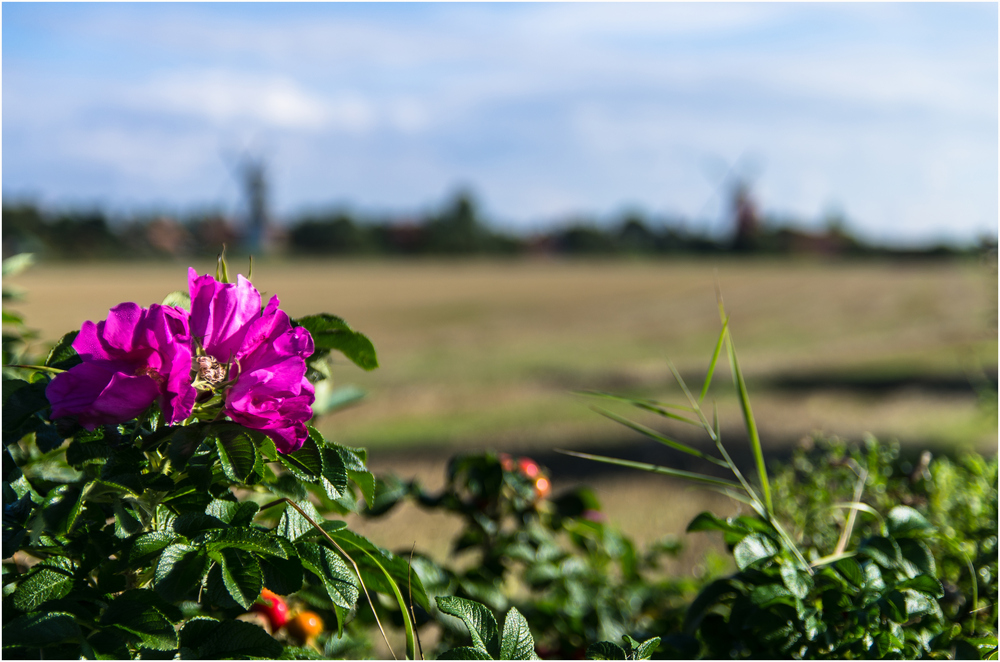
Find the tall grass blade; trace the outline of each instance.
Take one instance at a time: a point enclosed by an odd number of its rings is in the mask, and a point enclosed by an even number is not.
[[[591,408],[598,413],[614,421],[632,429],[652,439],[677,450],[714,463],[720,466],[728,466],[726,463],[718,458],[708,455],[692,447],[664,436],[652,429],[618,415],[608,410],[598,407]]]
[[[718,438],[705,417],[698,403],[694,398],[683,379],[671,361],[668,360],[668,366],[677,382],[697,414],[703,427],[713,441]]]
[[[702,402],[706,396],[710,386],[711,382],[724,342],[728,328],[728,317],[723,321],[721,331],[711,360],[708,368],[702,390],[698,402]]]
[[[765,503],[768,513],[774,512],[767,473],[760,440],[757,428],[750,404],[744,376],[740,368],[734,344],[731,335],[727,331],[727,342],[729,358],[734,380],[738,393],[745,423],[753,452]]]
[[[582,390],[572,392],[579,395],[585,395],[603,398],[631,404],[635,406],[647,408],[653,411],[658,411],[665,409],[672,409],[694,413],[698,410],[694,408],[683,405],[642,398],[637,398],[610,393],[602,391],[592,390]]]
[[[562,449],[556,449],[557,452],[576,457],[640,470],[684,479],[708,485],[718,486],[732,489],[741,487],[736,483],[725,479],[717,478],[701,474],[644,463],[584,453]]]

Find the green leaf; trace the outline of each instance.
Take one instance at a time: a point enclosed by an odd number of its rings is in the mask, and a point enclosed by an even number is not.
[[[43,519],[46,531],[58,535],[64,534],[70,531],[75,523],[82,509],[84,496],[86,488],[82,489],[76,485],[68,485],[64,484],[53,488],[48,494],[41,506]]]
[[[306,438],[302,447],[298,450],[289,454],[279,455],[279,461],[299,479],[312,483],[319,483],[323,475],[323,457],[315,438],[311,435]]]
[[[359,487],[366,502],[369,507],[374,504],[375,498],[375,494],[376,480],[374,474],[368,471],[362,471],[350,469],[348,471],[351,480]]]
[[[379,547],[366,538],[346,528],[342,527],[334,531],[329,531],[332,537],[340,543],[359,567],[369,588],[390,595],[395,594],[397,589],[407,596],[406,603],[412,595],[412,601],[426,610],[430,608],[428,597],[419,575],[412,571],[406,559]],[[355,550],[364,552],[356,555]]]
[[[300,543],[295,546],[299,551],[299,558],[303,566],[318,576],[323,583],[332,602],[337,605],[346,609],[352,608],[358,600],[359,592],[354,574],[341,557],[334,551],[324,546],[314,543]]]
[[[897,584],[897,588],[902,589],[911,589],[923,593],[928,594],[936,598],[941,598],[944,594],[943,586],[938,580],[928,575],[922,574]]]
[[[113,507],[115,522],[115,535],[119,538],[124,539],[136,534],[142,532],[143,528],[142,524],[124,505],[121,499],[116,499],[113,503]]]
[[[161,303],[162,306],[169,306],[178,307],[190,311],[191,302],[190,295],[187,291],[178,290],[170,293],[165,297]]]
[[[627,656],[626,652],[621,646],[616,643],[607,641],[603,641],[589,645],[586,651],[586,659],[591,660],[626,660]]]
[[[851,558],[844,558],[835,562],[834,566],[839,573],[852,585],[859,588],[863,587],[865,583],[865,579],[864,574],[860,565],[857,561]]]
[[[529,660],[535,658],[534,642],[527,622],[524,617],[517,609],[512,607],[506,615],[501,641],[500,654],[500,659],[507,660]]]
[[[863,540],[858,549],[858,554],[866,556],[870,558],[884,568],[890,569],[898,567],[902,560],[901,550],[897,544],[893,539],[880,536],[874,536]]]
[[[905,622],[908,618],[906,602],[905,596],[899,590],[892,590],[884,596],[880,603],[884,614],[893,621],[899,623]]]
[[[330,498],[335,500],[343,496],[347,493],[348,483],[348,471],[339,453],[329,447],[322,450],[323,462],[323,468],[322,475],[324,488]]]
[[[812,576],[805,569],[789,563],[785,563],[781,565],[780,572],[784,586],[794,595],[800,599],[805,599],[813,585]]]
[[[373,344],[365,335],[354,330],[342,319],[333,315],[325,313],[298,318],[292,321],[295,326],[302,326],[310,332],[317,350],[336,350],[341,352],[351,361],[366,371],[370,371],[378,367],[377,355]]]
[[[12,596],[12,605],[20,611],[29,612],[34,610],[47,601],[65,597],[73,588],[73,563],[68,559],[60,557],[55,557],[42,562],[33,567],[26,579],[22,580],[15,590]]]
[[[643,660],[650,659],[661,641],[660,637],[654,637],[641,643],[635,650],[633,657],[634,660]]]
[[[902,536],[910,533],[914,531],[924,530],[933,528],[923,515],[916,510],[908,506],[896,506],[889,513],[886,519],[886,523],[888,531],[891,536]]]
[[[231,480],[238,483],[245,483],[251,475],[258,460],[257,449],[250,436],[244,431],[227,426],[218,432],[216,440],[220,458],[225,475]]]
[[[264,577],[264,585],[274,592],[280,595],[288,595],[301,590],[304,578],[302,564],[299,558],[292,556],[285,558],[273,556],[259,558]]]
[[[263,575],[260,565],[255,557],[250,553],[237,549],[221,549],[221,573],[223,582],[227,591],[236,602],[245,609],[249,609],[260,594],[263,587]]]
[[[16,276],[24,271],[34,264],[34,254],[25,252],[16,254],[4,259],[2,263],[2,275],[4,278]]]
[[[64,612],[46,612],[44,613],[30,613],[15,619],[3,626],[2,636],[3,648],[23,647],[30,648],[38,648],[56,645],[68,642],[82,640],[82,634],[74,616]]]
[[[218,519],[227,524],[239,527],[245,527],[250,525],[253,519],[259,510],[259,505],[251,501],[246,501],[240,502],[217,499],[214,499],[206,508],[205,513]]]
[[[60,340],[55,344],[48,354],[44,364],[46,366],[67,370],[77,364],[81,363],[81,359],[76,351],[71,345],[78,335],[80,331],[72,331],[62,336]]]
[[[315,530],[312,524],[306,519],[294,508],[290,506],[286,506],[273,533],[293,542]],[[324,519],[309,500],[303,500],[294,502],[317,523],[323,522]]]
[[[903,560],[903,566],[912,577],[922,573],[933,577],[937,576],[935,560],[930,550],[922,541],[912,538],[900,538],[896,542]]]
[[[688,526],[686,532],[709,531],[718,531],[740,535],[744,535],[750,532],[748,528],[737,521],[725,520],[714,515],[713,513],[705,511],[697,515]]]
[[[464,646],[451,649],[441,654],[437,659],[448,660],[493,660],[486,652],[474,647]]]
[[[734,559],[738,567],[743,571],[753,564],[760,561],[772,558],[779,551],[771,539],[764,535],[759,533],[754,533],[743,538],[736,546],[733,551]]]
[[[439,611],[460,618],[465,624],[468,629],[472,639],[473,648],[486,654],[489,659],[498,659],[500,650],[497,623],[491,611],[483,605],[474,601],[452,596],[437,596],[436,601]]]
[[[154,585],[157,592],[168,602],[174,602],[182,600],[194,591],[201,583],[208,570],[209,558],[202,550],[183,544],[174,544],[167,547],[161,555],[156,567]]]
[[[46,382],[42,381],[31,383],[21,380],[5,379],[2,382],[3,399],[2,416],[2,432],[4,445],[8,445],[17,441],[43,424],[43,420],[36,415],[48,410],[50,405],[45,395]]]
[[[172,623],[159,609],[149,603],[132,599],[126,593],[111,602],[101,618],[101,624],[113,626],[123,632],[134,643],[138,643],[155,650],[172,650],[177,648],[177,636]]]
[[[720,579],[714,581],[702,589],[698,595],[688,608],[685,618],[684,630],[689,634],[693,634],[708,610],[722,598],[738,592],[735,586],[729,579]]]
[[[189,637],[199,644],[197,650],[199,659],[277,658],[282,654],[283,646],[256,624],[235,620],[218,621],[218,625],[210,630],[199,624],[199,637]],[[184,634],[182,631],[182,639],[187,639]]]
[[[250,552],[273,555],[284,558],[285,552],[277,538],[277,537],[259,529],[250,527],[234,527],[225,529],[213,529],[202,534],[200,542],[205,545],[209,551],[228,549],[238,549]]]
[[[166,547],[177,537],[172,533],[168,531],[155,531],[140,536],[133,540],[127,552],[127,562],[134,567],[145,561],[147,557],[158,552]]]
[[[793,607],[796,606],[795,597],[788,589],[779,584],[761,584],[753,587],[750,593],[750,599],[753,605],[759,609],[767,609],[776,604],[785,604]]]

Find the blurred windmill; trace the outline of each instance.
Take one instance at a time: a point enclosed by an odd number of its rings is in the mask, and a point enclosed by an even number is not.
[[[262,155],[255,155],[245,148],[239,156],[235,156],[229,151],[224,152],[223,158],[229,166],[240,186],[246,213],[246,229],[244,237],[244,247],[252,254],[258,255],[267,252],[269,245],[268,241],[270,220],[269,207],[269,190],[267,178],[267,159]]]
[[[730,228],[732,249],[739,251],[751,250],[755,245],[761,222],[758,208],[752,192],[753,184],[764,170],[761,158],[744,151],[736,161],[731,164],[721,157],[712,157],[706,164],[706,177],[716,186],[703,208],[702,217],[712,206],[723,202],[725,205],[723,213],[726,225]]]

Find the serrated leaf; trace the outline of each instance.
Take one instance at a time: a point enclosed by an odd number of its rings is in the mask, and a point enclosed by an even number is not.
[[[286,467],[299,479],[312,483],[320,483],[323,473],[323,457],[315,439],[310,435],[305,440],[302,447],[293,453],[279,455],[279,460]]]
[[[796,566],[790,563],[786,563],[781,566],[780,572],[784,586],[794,595],[800,599],[804,599],[808,594],[813,584],[811,575],[804,569]]]
[[[222,579],[226,589],[231,597],[241,606],[248,610],[260,594],[263,587],[263,573],[257,559],[250,553],[237,549],[221,549],[222,562],[221,567]]]
[[[216,440],[220,458],[224,472],[229,479],[238,483],[245,483],[251,476],[258,461],[258,456],[256,447],[249,435],[241,430],[235,430],[228,427],[221,430],[217,433]]]
[[[904,595],[899,590],[892,590],[884,596],[881,601],[883,613],[894,622],[899,623],[905,622],[908,618],[906,600]]]
[[[627,660],[626,652],[621,646],[616,643],[607,641],[603,641],[589,645],[586,651],[586,659],[591,660]]]
[[[133,643],[138,643],[155,650],[174,650],[177,646],[177,635],[171,622],[161,611],[154,606],[142,601],[131,599],[127,593],[112,600],[101,618],[101,624],[113,626],[127,634]]]
[[[350,478],[360,489],[367,505],[370,507],[375,503],[375,494],[376,480],[374,474],[368,471],[348,470]]]
[[[376,351],[371,341],[363,334],[354,330],[342,319],[333,315],[324,313],[304,317],[293,320],[293,324],[304,327],[310,332],[317,350],[336,350],[341,352],[351,361],[366,371],[370,371],[378,367],[378,363]]]
[[[886,519],[886,524],[889,534],[893,536],[902,536],[915,531],[933,528],[923,515],[911,507],[899,505],[893,508],[890,511]]]
[[[913,578],[908,579],[898,584],[896,588],[905,589],[910,589],[930,595],[936,598],[941,598],[944,594],[943,585],[936,579],[927,575],[919,575]]]
[[[278,595],[287,595],[299,591],[302,587],[304,577],[302,564],[299,558],[293,555],[286,558],[271,556],[263,557],[259,559],[264,578],[264,585]]]
[[[239,527],[249,526],[259,509],[259,505],[251,501],[246,501],[240,502],[217,499],[211,502],[206,508],[205,513],[218,519],[227,524]]]
[[[866,556],[870,558],[884,568],[890,569],[898,567],[902,559],[900,548],[894,540],[881,536],[874,536],[863,540],[858,549],[858,554]]]
[[[318,576],[323,583],[332,602],[346,609],[352,608],[357,601],[359,594],[355,576],[352,570],[336,552],[324,546],[314,543],[300,543],[295,546],[299,551],[299,559],[304,567]]]
[[[28,577],[19,583],[12,596],[12,605],[20,611],[29,612],[34,610],[47,601],[61,598],[65,596],[73,589],[73,564],[69,559],[57,557],[41,562],[32,569]]]
[[[896,541],[906,569],[911,576],[923,574],[933,577],[937,576],[936,565],[933,555],[929,549],[922,541],[912,538],[902,538]]]
[[[168,602],[174,602],[182,600],[199,586],[208,570],[209,557],[197,548],[182,544],[173,544],[164,549],[157,564],[155,573],[154,586],[157,592]]]
[[[534,643],[527,621],[517,609],[512,607],[506,615],[501,639],[500,660],[529,660],[535,658]]]
[[[127,558],[129,565],[136,566],[147,557],[165,548],[175,539],[175,535],[168,531],[155,531],[140,536],[135,539],[130,546],[127,554]]]
[[[45,366],[66,370],[81,362],[79,355],[72,346],[73,342],[79,334],[79,331],[71,331],[60,338],[49,352],[44,363]]]
[[[75,438],[68,446],[66,450],[66,460],[68,464],[75,467],[90,464],[100,464],[106,462],[111,455],[112,451],[107,442],[102,439],[84,443]]]
[[[784,604],[795,607],[795,595],[781,584],[763,584],[754,587],[750,593],[750,600],[754,606],[760,609],[767,609],[776,604]]]
[[[329,448],[322,449],[323,459],[323,485],[329,497],[335,500],[341,497],[347,493],[348,483],[348,472],[339,453]]]
[[[73,615],[65,612],[48,612],[27,614],[15,619],[3,626],[2,639],[4,648],[22,647],[37,648],[61,644],[82,639],[82,634]]]
[[[661,640],[660,637],[654,637],[641,643],[635,650],[633,657],[636,660],[643,660],[650,659],[659,645]]]
[[[279,657],[283,649],[282,645],[256,624],[235,620],[220,621],[215,628],[202,633],[203,637],[198,643],[198,658],[203,659],[273,658]]]
[[[294,508],[287,505],[278,520],[278,525],[274,528],[274,532],[281,537],[294,542],[314,530],[313,525]],[[311,517],[317,524],[324,518],[310,501],[303,500],[294,502]]]
[[[124,505],[120,499],[116,499],[113,503],[113,507],[115,523],[115,535],[119,538],[124,539],[141,532],[143,529],[143,525]]]
[[[493,660],[486,652],[474,647],[464,646],[451,649],[441,654],[438,659],[447,660]]]
[[[259,529],[248,527],[233,527],[225,529],[213,529],[202,534],[201,541],[209,551],[233,548],[260,554],[267,554],[285,558],[285,552],[280,543],[275,536]]]
[[[753,564],[771,558],[779,551],[770,538],[760,533],[754,533],[743,538],[736,546],[733,551],[734,559],[740,569],[744,570]]]
[[[859,588],[863,587],[865,583],[865,579],[864,574],[860,565],[857,561],[852,558],[844,558],[835,562],[834,566],[839,573],[852,585]]]
[[[436,601],[439,611],[460,618],[468,629],[472,640],[472,647],[483,652],[492,659],[497,659],[500,652],[498,627],[495,618],[492,613],[486,606],[474,601],[452,596],[437,596]]]
[[[211,515],[201,512],[187,512],[176,517],[172,523],[172,528],[177,534],[182,535],[188,538],[194,538],[210,530],[223,529],[228,528],[227,524],[221,520]]]

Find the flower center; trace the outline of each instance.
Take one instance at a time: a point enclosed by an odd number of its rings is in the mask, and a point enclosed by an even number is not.
[[[197,367],[198,375],[205,381],[211,384],[218,384],[226,380],[227,372],[226,366],[218,362],[215,358],[207,356],[200,356],[195,359]]]
[[[147,376],[154,380],[158,384],[162,384],[164,380],[162,376],[154,369],[148,366],[144,366],[136,369],[133,375],[140,376]]]

